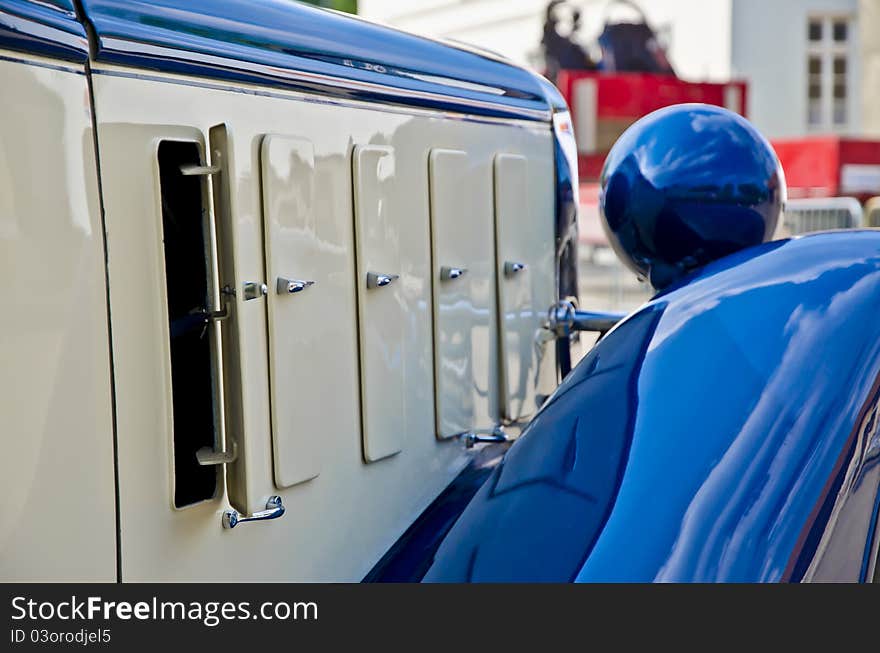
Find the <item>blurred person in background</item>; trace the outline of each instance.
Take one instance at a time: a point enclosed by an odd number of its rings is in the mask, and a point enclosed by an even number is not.
[[[579,9],[570,7],[564,0],[552,0],[547,6],[541,42],[544,51],[546,68],[545,75],[554,83],[559,69],[580,70],[597,70],[597,65],[583,47],[575,41],[576,35],[581,26],[581,13]],[[564,8],[568,10],[570,26],[566,33],[559,33],[562,25],[560,14]]]

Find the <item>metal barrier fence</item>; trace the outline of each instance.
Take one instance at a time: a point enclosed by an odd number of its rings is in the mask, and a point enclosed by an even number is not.
[[[637,307],[649,299],[653,292],[648,284],[637,281],[635,275],[627,269],[616,259],[610,248],[593,240],[582,239],[580,249],[580,307],[590,310],[628,311]],[[849,197],[793,199],[787,202],[785,210],[775,235],[777,239],[817,231],[866,227],[880,227],[880,197],[870,199],[863,210],[857,199]],[[592,222],[582,221],[582,228],[597,230],[590,225],[598,222],[598,215],[592,217]]]
[[[864,226],[874,228],[880,227],[880,197],[873,197],[867,201],[864,207]]]
[[[782,229],[785,235],[793,236],[810,232],[834,229],[845,229],[862,227],[863,221],[863,213],[861,205],[856,198],[848,197],[836,197],[832,198],[817,198],[795,199],[789,200],[786,204],[784,212]]]

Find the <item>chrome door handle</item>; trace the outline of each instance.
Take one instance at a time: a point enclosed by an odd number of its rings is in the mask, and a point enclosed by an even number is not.
[[[511,277],[524,270],[528,267],[526,264],[518,262],[507,261],[504,264],[503,270],[506,277]]]
[[[443,281],[453,280],[459,278],[467,272],[467,268],[460,268],[444,266],[440,270],[440,279]]]
[[[279,518],[286,512],[280,496],[271,496],[267,501],[265,510],[257,512],[250,516],[244,516],[233,509],[228,509],[224,511],[222,518],[222,525],[224,529],[231,529],[241,523],[255,521],[261,521]]]
[[[315,284],[315,281],[309,280],[292,280],[279,277],[276,284],[276,292],[279,294],[291,294],[301,292]]]
[[[399,275],[395,274],[383,274],[372,272],[367,272],[367,288],[369,289],[386,286],[399,278]]]

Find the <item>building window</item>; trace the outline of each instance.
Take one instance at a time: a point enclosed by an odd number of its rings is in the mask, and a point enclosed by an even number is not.
[[[807,127],[813,131],[844,131],[848,128],[850,119],[850,88],[849,77],[851,66],[851,31],[850,18],[838,16],[813,16],[808,19],[807,28]]]

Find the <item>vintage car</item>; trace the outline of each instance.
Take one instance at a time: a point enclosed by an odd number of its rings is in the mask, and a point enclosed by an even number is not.
[[[467,445],[513,438],[557,384],[556,339],[541,330],[551,304],[576,292],[573,249],[577,185],[572,134],[565,103],[543,78],[491,55],[422,38],[286,0],[1,0],[0,5],[0,268],[7,303],[0,332],[0,422],[3,439],[0,580],[360,580],[483,447]]]
[[[774,151],[746,120],[724,109],[702,105],[680,105],[653,112],[628,129],[611,149],[602,171],[600,205],[610,242],[626,265],[658,289],[656,296],[611,329],[564,380],[502,460],[494,465],[466,508],[450,520],[437,505],[429,522],[416,526],[377,571],[380,578],[440,581],[672,581],[869,581],[877,579],[880,446],[877,415],[880,398],[880,329],[870,317],[880,304],[880,231],[841,230],[770,242],[785,202],[785,179]],[[548,322],[566,328],[601,320],[580,311],[557,311]]]
[[[603,171],[602,205],[611,243],[632,269],[659,290],[651,301],[627,317],[586,312],[576,307],[577,169],[571,122],[563,99],[543,78],[488,53],[422,38],[285,0],[0,0],[0,268],[7,305],[0,328],[0,426],[3,439],[0,580],[185,581],[272,581],[871,580],[875,574],[880,446],[876,421],[880,352],[871,317],[880,299],[880,233],[848,230],[769,243],[786,191],[776,156],[748,123],[721,109],[684,105],[635,125],[618,142]],[[571,341],[579,329],[604,334],[572,370]]]

